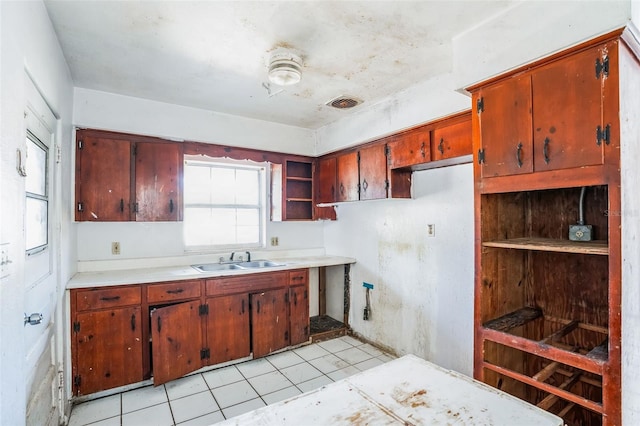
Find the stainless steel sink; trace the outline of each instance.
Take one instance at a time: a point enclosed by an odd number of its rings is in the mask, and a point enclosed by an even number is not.
[[[285,264],[266,260],[257,260],[255,261],[249,261],[234,263],[214,263],[195,265],[191,265],[192,267],[200,272],[210,272],[230,270],[255,269],[272,267],[283,266]]]
[[[211,264],[190,265],[195,269],[201,272],[209,272],[229,270],[233,270],[244,269],[236,264],[229,264],[213,263],[209,263]]]
[[[284,266],[284,264],[267,260],[257,260],[255,261],[242,262],[237,265],[246,268],[262,268],[269,267]]]

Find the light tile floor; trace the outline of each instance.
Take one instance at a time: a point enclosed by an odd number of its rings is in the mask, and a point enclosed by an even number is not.
[[[68,426],[94,425],[99,426],[138,426],[209,425],[323,386],[394,359],[389,355],[348,335],[262,358],[181,378],[157,387],[150,386],[86,402],[73,407]]]

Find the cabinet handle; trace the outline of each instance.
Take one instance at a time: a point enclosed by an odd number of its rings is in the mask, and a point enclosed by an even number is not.
[[[521,158],[521,154],[523,146],[522,143],[518,143],[516,153],[516,158],[518,167],[522,167],[523,164]]]
[[[170,213],[173,213],[174,207],[173,199],[170,199],[169,207]]]
[[[544,142],[543,149],[544,160],[546,164],[549,164],[550,161],[548,149],[550,141],[549,138],[545,138]]]
[[[123,212],[124,212],[124,201],[121,197],[120,204],[120,211]]]
[[[443,144],[444,140],[442,137],[438,146],[438,150],[441,154],[442,156],[444,153],[444,149]]]
[[[293,295],[294,302],[294,306],[297,306],[297,292],[294,292]]]
[[[135,314],[132,314],[131,319],[131,330],[134,331],[135,331],[136,327],[136,318]]]
[[[109,297],[105,296],[106,297],[101,297],[100,300],[105,301],[116,301],[120,299],[120,296],[113,296]]]
[[[180,288],[181,289],[171,290],[167,290],[166,293],[171,294],[179,294],[183,292],[184,290]]]
[[[339,188],[341,196],[342,194],[343,196],[345,191],[343,183],[341,181],[340,186],[340,188]]]
[[[134,203],[134,213],[138,213],[139,209],[139,205],[136,201],[136,203]]]
[[[425,144],[425,142],[422,142],[420,150],[421,150],[421,155],[423,159],[426,157]]]
[[[245,301],[243,298],[241,305],[241,310],[244,315],[245,312]]]
[[[161,331],[161,318],[159,315],[157,318],[157,330],[159,334]]]
[[[368,184],[365,178],[363,181],[363,182],[362,186],[365,192],[366,192],[366,191],[368,187]]]

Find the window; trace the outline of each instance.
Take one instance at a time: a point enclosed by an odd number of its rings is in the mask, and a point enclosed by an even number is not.
[[[209,161],[186,159],[184,170],[184,231],[185,245],[188,250],[199,250],[217,248],[242,248],[263,246],[264,242],[266,183],[266,165],[247,162]]]
[[[27,130],[26,147],[26,169],[27,173],[25,181],[26,200],[25,213],[25,229],[26,249],[28,255],[46,249],[48,242],[48,181],[47,177],[48,151],[47,147],[34,135]]]

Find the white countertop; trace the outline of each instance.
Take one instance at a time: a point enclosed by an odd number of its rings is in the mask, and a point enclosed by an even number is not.
[[[269,272],[286,270],[351,264],[357,262],[354,258],[339,256],[321,255],[315,256],[269,259],[276,262],[285,264],[283,266],[254,269],[232,270],[205,272],[200,272],[189,265],[181,266],[157,267],[148,267],[136,269],[129,269],[83,272],[76,273],[67,284],[67,289],[71,289],[129,284],[137,284],[190,279],[197,279],[224,276],[232,276],[264,272]]]
[[[562,419],[515,397],[459,373],[445,369],[412,355],[400,358],[313,391],[232,418],[216,425],[347,425],[360,424],[383,425],[390,424],[413,425],[453,424],[464,425],[510,425],[563,426]]]

